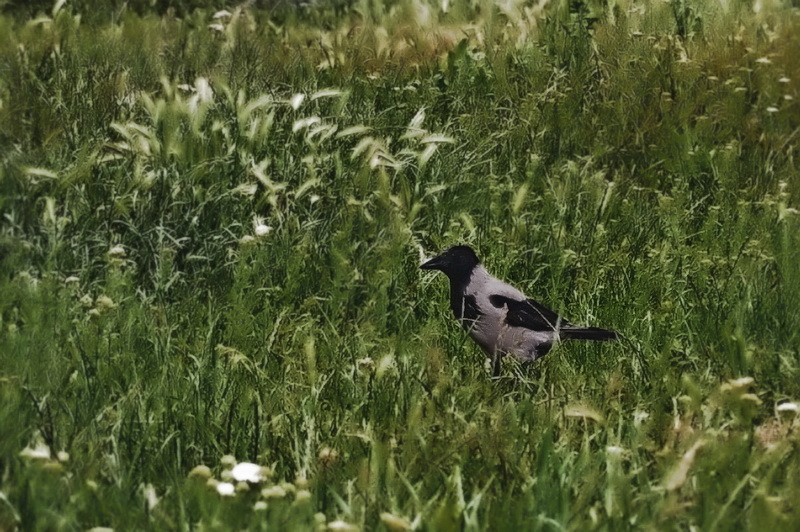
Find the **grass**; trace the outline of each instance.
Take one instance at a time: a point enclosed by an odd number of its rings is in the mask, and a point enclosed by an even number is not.
[[[800,229],[797,154],[800,23],[797,10],[781,3],[626,2],[468,3],[450,6],[402,0],[395,2],[325,3],[273,10],[233,6],[227,16],[181,2],[179,11],[138,12],[68,3],[35,15],[23,8],[0,15],[0,471],[0,530],[140,529],[715,530],[798,529],[800,356]],[[462,241],[476,247],[490,269],[575,321],[617,329],[626,337],[616,344],[565,344],[531,367],[505,366],[500,380],[490,380],[480,352],[455,324],[447,309],[447,282],[418,270],[419,259]],[[233,466],[244,461],[262,465],[260,483],[236,483]]]

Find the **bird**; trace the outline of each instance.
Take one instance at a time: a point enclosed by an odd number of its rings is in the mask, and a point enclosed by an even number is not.
[[[500,360],[509,354],[521,362],[532,362],[546,355],[557,342],[564,340],[612,341],[618,338],[616,331],[595,327],[586,327],[575,325],[537,301],[529,298],[518,289],[492,276],[482,264],[474,250],[467,245],[457,245],[421,264],[420,269],[442,271],[450,280],[450,309],[471,338],[480,346],[492,363],[494,377],[500,375]]]

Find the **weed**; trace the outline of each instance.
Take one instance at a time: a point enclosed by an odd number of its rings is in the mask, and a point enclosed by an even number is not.
[[[773,3],[631,2],[399,2],[324,2],[266,10],[249,4],[215,12],[200,3],[116,6],[107,18],[78,1],[39,8],[7,6],[0,20],[0,337],[0,529],[153,528],[388,530],[425,529],[798,529],[797,403],[800,393],[800,240],[796,160],[800,34],[796,9]],[[477,246],[491,269],[578,323],[602,323],[625,336],[615,345],[563,345],[532,367],[505,366],[502,379],[490,381],[481,356],[447,314],[447,285],[419,271],[418,258],[459,241]]]

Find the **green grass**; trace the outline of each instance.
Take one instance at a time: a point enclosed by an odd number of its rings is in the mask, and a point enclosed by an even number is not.
[[[20,7],[0,19],[0,530],[171,529],[558,530],[791,530],[800,528],[800,418],[783,403],[800,401],[800,192],[796,160],[800,114],[800,14],[781,3],[651,2],[460,3],[444,11],[442,5],[402,0],[395,2],[323,3],[291,9],[229,8],[234,16],[219,19],[187,2],[162,15],[89,7],[85,1],[32,18]],[[531,367],[505,366],[500,380],[490,380],[482,355],[449,316],[446,280],[418,270],[419,260],[457,242],[474,245],[490,270],[577,322],[615,328],[625,339],[614,344],[565,344]],[[214,488],[245,460],[264,465],[270,478],[223,497]]]

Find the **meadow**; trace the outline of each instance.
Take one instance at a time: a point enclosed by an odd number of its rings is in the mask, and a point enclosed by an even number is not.
[[[800,11],[790,3],[771,0],[468,0],[364,0],[309,3],[107,2],[0,3],[0,530],[586,530],[800,530],[800,183],[796,159],[800,127]],[[614,328],[625,337],[617,343],[562,345],[532,366],[504,365],[501,378],[491,379],[481,352],[451,318],[445,278],[418,270],[421,260],[459,242],[474,246],[490,270],[576,322]]]

